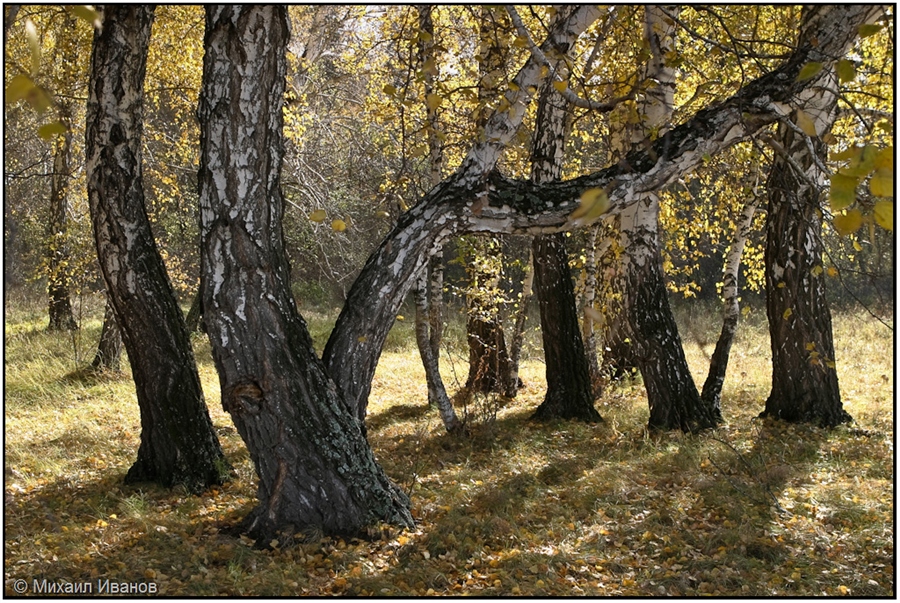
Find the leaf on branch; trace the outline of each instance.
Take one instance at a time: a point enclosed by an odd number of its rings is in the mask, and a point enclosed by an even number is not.
[[[382,90],[385,94],[389,96],[393,96],[395,95],[397,91],[396,87],[390,84],[386,84],[382,89]]]
[[[795,123],[806,134],[811,137],[816,137],[817,133],[816,129],[815,122],[811,116],[802,110],[798,110],[796,114]]]
[[[29,77],[20,74],[13,77],[7,87],[5,96],[7,104],[13,104],[18,101],[27,97],[27,96],[35,86],[34,82]]]
[[[59,122],[54,122],[45,124],[38,128],[37,134],[44,140],[49,142],[57,136],[60,135],[65,134],[67,130],[66,126]]]
[[[805,81],[815,76],[822,70],[823,66],[822,62],[809,62],[802,67],[795,81]]]
[[[877,33],[881,30],[883,26],[879,24],[862,24],[858,30],[859,36],[863,38],[868,37]]]
[[[66,8],[72,15],[85,21],[90,24],[95,28],[99,28],[102,24],[101,17],[101,13],[95,9],[90,5],[71,5]]]
[[[310,221],[317,223],[321,223],[325,220],[327,216],[327,212],[323,209],[313,211],[309,216]]]
[[[894,201],[880,200],[875,203],[874,212],[874,218],[876,223],[884,229],[891,231],[893,230],[893,213]]]
[[[557,81],[553,83],[553,86],[557,91],[561,93],[565,92],[568,87],[568,86],[567,82],[563,81]]]
[[[861,226],[863,221],[862,216],[859,210],[854,208],[849,211],[845,214],[835,216],[833,220],[833,225],[836,231],[842,236],[847,236],[856,232]]]
[[[431,111],[435,111],[439,108],[443,101],[443,97],[433,93],[431,93],[426,96],[426,102],[427,106]]]
[[[836,69],[840,83],[845,83],[853,81],[856,77],[856,69],[854,65],[850,60],[842,59],[836,64]]]
[[[881,168],[876,171],[869,182],[869,188],[873,196],[891,198],[893,197],[893,169],[889,168]]]
[[[858,178],[842,174],[839,172],[831,175],[830,204],[833,211],[839,211],[853,204],[856,198],[856,188],[858,184]]]

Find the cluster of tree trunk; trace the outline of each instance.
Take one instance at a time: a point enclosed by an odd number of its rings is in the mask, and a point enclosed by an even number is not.
[[[294,304],[281,224],[284,208],[280,179],[283,150],[282,116],[289,23],[284,6],[207,6],[203,81],[198,114],[201,126],[200,204],[201,208],[202,307],[221,387],[222,401],[248,448],[259,478],[258,504],[243,527],[263,544],[299,533],[357,534],[377,521],[412,526],[408,497],[385,476],[366,441],[363,420],[376,364],[396,314],[433,255],[451,238],[469,233],[534,233],[535,273],[548,365],[563,366],[571,381],[550,383],[543,406],[552,414],[598,421],[561,237],[557,232],[587,225],[571,218],[583,191],[600,187],[609,196],[609,211],[648,226],[630,232],[649,233],[656,216],[653,193],[696,167],[703,159],[783,120],[784,106],[816,111],[826,129],[834,107],[832,66],[854,40],[859,25],[879,14],[877,6],[851,5],[807,7],[800,43],[783,65],[742,87],[734,96],[702,111],[656,140],[633,148],[621,162],[591,175],[560,182],[557,159],[565,130],[564,108],[543,84],[546,52],[569,45],[601,14],[595,6],[576,6],[559,11],[549,33],[503,94],[512,111],[493,113],[463,163],[402,216],[355,280],[321,360],[316,355],[305,323]],[[224,479],[226,466],[206,410],[185,323],[155,246],[144,207],[141,174],[142,85],[153,9],[137,5],[107,6],[104,25],[95,35],[88,110],[87,167],[91,212],[101,269],[134,375],[143,429],[138,458],[126,479],[185,484],[196,491]],[[829,426],[845,420],[837,390],[830,325],[822,281],[812,271],[821,254],[817,197],[809,182],[818,178],[815,158],[794,130],[781,124],[777,134],[791,161],[777,162],[770,175],[767,256],[768,309],[773,344],[773,388],[765,413],[788,420],[816,420]],[[692,430],[717,424],[716,406],[699,396],[688,372],[665,294],[659,262],[650,254],[637,257],[624,285],[635,293],[627,316],[651,402],[651,426]],[[542,90],[544,128],[534,150],[535,169],[531,180],[509,179],[494,170],[502,149],[516,133],[534,90]],[[812,82],[796,78],[802,67],[813,60],[826,67]],[[795,163],[810,171],[803,177],[791,172]],[[814,153],[824,153],[823,144],[813,140]]]

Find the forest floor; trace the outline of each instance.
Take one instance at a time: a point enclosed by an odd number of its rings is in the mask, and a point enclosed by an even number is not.
[[[367,418],[370,441],[386,472],[411,495],[416,530],[383,529],[376,540],[324,539],[287,549],[265,551],[222,533],[249,512],[255,500],[255,476],[245,448],[219,402],[218,381],[204,336],[193,341],[210,412],[236,477],[225,485],[198,496],[148,485],[126,486],[121,482],[139,446],[140,418],[129,373],[89,377],[74,371],[91,360],[101,324],[99,302],[78,334],[48,334],[40,306],[29,309],[7,305],[5,329],[4,593],[32,595],[87,583],[95,594],[123,588],[172,596],[235,595],[427,595],[760,596],[894,596],[894,333],[861,311],[835,315],[836,358],[845,407],[855,421],[830,431],[754,418],[763,409],[771,374],[764,310],[753,310],[740,326],[723,395],[724,426],[698,435],[646,432],[647,404],[639,379],[611,386],[596,406],[606,421],[592,426],[575,422],[533,423],[527,419],[543,398],[544,375],[533,322],[521,372],[525,386],[514,400],[480,397],[457,409],[469,417],[469,435],[449,436],[443,430],[436,410],[427,406],[424,379],[409,320],[395,325],[376,375]],[[696,380],[701,384],[720,324],[718,313],[699,311],[680,317],[689,361]],[[451,395],[465,379],[466,364],[459,328],[450,326],[442,366]],[[331,326],[327,315],[305,314],[320,347]]]

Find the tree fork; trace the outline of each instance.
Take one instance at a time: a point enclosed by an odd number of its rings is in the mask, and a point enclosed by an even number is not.
[[[275,539],[285,543],[297,534],[355,536],[381,520],[403,526],[413,526],[409,498],[390,481],[375,460],[356,415],[315,354],[311,337],[293,299],[282,228],[284,208],[280,179],[283,151],[283,104],[290,23],[285,6],[207,6],[203,80],[198,111],[201,127],[200,203],[201,209],[201,285],[203,310],[221,386],[223,403],[247,447],[259,478],[258,505],[242,526],[263,547]]]

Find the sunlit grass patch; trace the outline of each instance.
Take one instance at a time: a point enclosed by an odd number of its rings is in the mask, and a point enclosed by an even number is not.
[[[39,575],[51,580],[151,580],[171,596],[422,595],[756,596],[893,595],[893,382],[892,333],[861,315],[835,315],[838,369],[846,406],[856,421],[830,430],[757,419],[769,390],[768,338],[764,320],[746,320],[739,330],[723,395],[724,426],[701,434],[648,433],[646,399],[638,379],[611,386],[596,405],[605,421],[595,425],[567,422],[534,423],[527,419],[544,398],[544,366],[539,356],[528,355],[521,366],[524,386],[515,399],[498,401],[495,416],[485,423],[470,407],[468,434],[446,434],[435,408],[429,407],[421,364],[408,325],[401,325],[379,365],[369,405],[368,438],[387,474],[411,494],[415,531],[385,527],[374,540],[327,539],[261,552],[250,542],[222,534],[254,508],[256,481],[248,453],[219,401],[219,384],[205,335],[192,338],[211,419],[236,476],[231,482],[197,496],[144,484],[125,486],[121,482],[135,456],[140,438],[139,413],[126,362],[121,375],[94,377],[74,374],[72,343],[65,334],[48,334],[36,316],[7,326],[5,582]],[[459,325],[447,331],[441,366],[449,394],[454,395],[466,380],[467,356]],[[684,345],[698,386],[706,374],[705,348],[688,335]],[[326,337],[334,318],[310,313],[310,327]],[[94,316],[82,336],[85,343],[99,336],[99,318]]]

